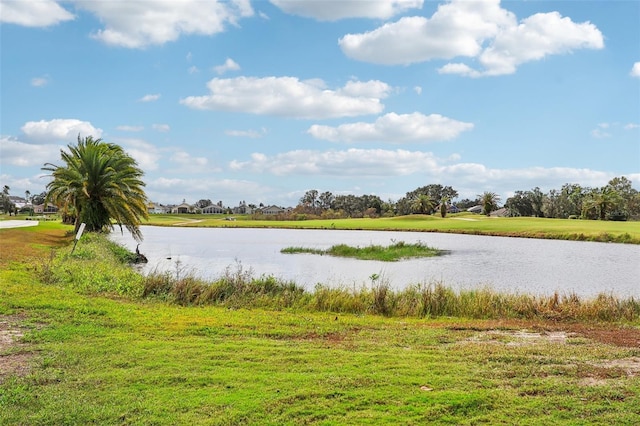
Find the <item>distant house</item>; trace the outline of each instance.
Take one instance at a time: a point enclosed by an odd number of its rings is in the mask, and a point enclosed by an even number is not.
[[[182,203],[182,204],[175,206],[171,209],[171,213],[174,214],[182,214],[193,213],[194,209],[195,208],[191,205],[190,205],[185,202]]]
[[[147,210],[149,214],[162,214],[170,212],[170,208],[164,206],[160,204],[151,202],[147,206]]]
[[[460,209],[455,205],[447,205],[447,213],[459,213],[460,211]],[[435,207],[435,211],[438,212],[440,211],[441,205],[439,205]]]
[[[484,208],[480,205],[476,205],[467,209],[467,212],[478,214],[482,213],[483,209]]]
[[[283,208],[274,205],[267,207],[266,207],[261,210],[262,214],[267,215],[276,215],[286,213],[284,212],[288,211]]]
[[[226,210],[223,206],[217,204],[213,204],[202,208],[202,213],[205,214],[224,214]]]
[[[493,217],[506,217],[508,216],[508,212],[506,208],[501,208],[499,209],[494,211],[490,213],[490,216]]]
[[[232,213],[235,214],[252,214],[254,213],[254,209],[244,204],[239,205],[239,206],[232,208]]]
[[[34,212],[34,214],[49,214],[58,213],[58,208],[54,205],[49,203],[45,206],[44,204],[39,205],[35,205],[33,206]]]

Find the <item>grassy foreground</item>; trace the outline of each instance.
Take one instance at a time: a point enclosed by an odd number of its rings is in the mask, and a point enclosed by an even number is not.
[[[148,224],[159,226],[278,228],[310,229],[375,230],[385,230],[427,232],[442,232],[499,236],[609,242],[640,244],[640,221],[617,222],[611,221],[555,219],[526,217],[506,218],[497,218],[467,213],[460,213],[442,218],[436,215],[415,215],[385,218],[338,219],[290,221],[262,220],[253,220],[245,216],[235,216],[232,221],[218,215],[151,215]]]
[[[140,299],[138,283],[124,276],[110,281],[106,270],[125,275],[105,258],[97,261],[80,249],[74,261],[89,261],[91,271],[76,282],[90,282],[85,288],[62,283],[43,284],[50,261],[50,246],[63,253],[69,249],[66,229],[54,224],[42,224],[36,228],[0,230],[0,238],[13,249],[0,251],[0,342],[6,342],[5,336],[17,337],[15,344],[0,346],[0,425],[36,424],[336,424],[640,424],[640,321],[576,322],[513,319],[479,320],[451,317],[429,319],[312,311],[292,308],[279,310],[222,306],[181,306],[154,298]]]

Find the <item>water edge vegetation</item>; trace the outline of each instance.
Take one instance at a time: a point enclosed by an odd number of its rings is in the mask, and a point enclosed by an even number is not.
[[[364,260],[375,260],[391,262],[403,259],[423,257],[431,257],[445,254],[446,251],[430,247],[420,242],[414,243],[407,243],[403,241],[399,241],[387,246],[375,245],[371,245],[363,247],[355,247],[344,244],[334,245],[327,249],[317,249],[305,247],[286,247],[281,250],[281,253],[290,254],[297,254],[301,253],[353,258]]]

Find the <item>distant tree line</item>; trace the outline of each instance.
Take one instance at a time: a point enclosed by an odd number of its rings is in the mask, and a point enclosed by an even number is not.
[[[633,188],[630,180],[623,176],[613,178],[603,187],[590,188],[575,184],[565,184],[559,189],[553,189],[545,194],[538,188],[526,191],[516,191],[514,195],[506,200],[505,205],[509,216],[530,216],[554,218],[577,218],[607,220],[617,220],[640,219],[640,192]]]
[[[480,213],[487,215],[501,208],[499,195],[492,192],[485,192],[472,199],[467,198],[458,200],[458,193],[453,187],[436,184],[431,184],[417,188],[395,202],[391,200],[384,201],[375,195],[335,195],[327,191],[309,190],[301,197],[297,206],[292,212],[281,215],[276,219],[339,218],[378,217],[417,214],[438,214],[444,217],[451,211],[463,211],[478,205]],[[519,190],[507,199],[503,207],[507,216],[520,216],[558,218],[577,218],[607,220],[617,220],[640,219],[640,193],[632,187],[632,182],[624,176],[611,179],[605,187],[597,188],[583,187],[577,184],[565,184],[559,190],[553,189],[544,194],[538,187],[525,191]]]

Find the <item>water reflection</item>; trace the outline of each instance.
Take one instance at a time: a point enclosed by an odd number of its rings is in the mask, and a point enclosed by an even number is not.
[[[336,286],[342,285],[359,287],[370,284],[372,274],[378,274],[395,288],[402,288],[406,285],[439,281],[454,288],[476,288],[486,285],[500,291],[541,294],[574,292],[579,295],[590,297],[602,292],[622,296],[640,297],[640,246],[634,245],[495,237],[433,233],[319,230],[201,228],[142,227],[145,239],[139,250],[150,259],[143,272],[153,271],[190,272],[207,279],[217,278],[228,268],[240,267],[252,270],[256,276],[265,274],[292,281],[311,289],[318,283]],[[449,255],[396,262],[365,261],[306,254],[283,254],[279,251],[285,247],[296,246],[324,249],[340,243],[356,246],[365,246],[373,244],[388,245],[395,241],[421,242],[433,247],[451,251]],[[113,233],[111,238],[134,251],[136,244],[130,236]]]

